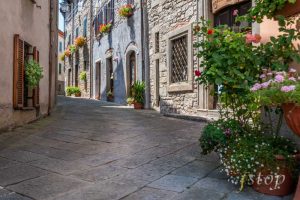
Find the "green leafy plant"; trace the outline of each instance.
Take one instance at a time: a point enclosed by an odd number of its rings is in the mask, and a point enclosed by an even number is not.
[[[113,93],[109,90],[108,92],[107,90],[107,97],[113,97]]]
[[[99,28],[100,33],[105,34],[109,33],[111,31],[112,25],[111,23],[106,23],[108,24],[101,24]]]
[[[80,80],[85,81],[86,83],[87,79],[87,72],[86,71],[82,71],[80,74]]]
[[[129,17],[133,15],[134,7],[132,4],[128,4],[123,6],[119,9],[119,15],[122,17]]]
[[[220,148],[224,148],[228,142],[229,138],[234,135],[238,135],[242,133],[242,128],[240,124],[236,121],[231,119],[227,120],[220,119],[220,120],[210,123],[203,128],[202,134],[199,140],[202,151],[202,154],[206,155],[214,151],[218,152]]]
[[[134,98],[132,97],[128,97],[127,100],[126,100],[128,105],[132,105],[134,102]]]
[[[204,69],[200,72],[196,71],[197,80],[200,84],[211,85],[215,85],[214,95],[219,97],[220,109],[220,113],[226,118],[232,118],[241,122],[253,121],[252,122],[257,121],[258,116],[257,112],[259,107],[250,95],[249,87],[254,83],[258,76],[260,69],[259,59],[256,58],[259,54],[258,47],[253,45],[252,42],[258,43],[261,38],[259,35],[253,35],[245,33],[237,33],[225,26],[211,28],[211,23],[202,19],[199,28],[200,29],[194,33],[201,39],[193,45],[199,49],[197,54],[201,61],[201,67]]]
[[[69,49],[72,54],[76,52],[77,48],[75,45],[71,45],[70,44]]]
[[[144,97],[145,87],[145,83],[142,81],[135,81],[132,87],[132,97],[134,98],[134,102],[137,103],[143,104],[144,102]]]
[[[245,17],[249,20],[247,21],[255,21],[259,23],[260,23],[263,21],[264,17],[267,17],[269,19],[274,18],[272,17],[276,16],[276,12],[280,10],[288,3],[290,3],[295,4],[297,0],[255,0],[255,6],[251,8],[247,16]]]
[[[80,88],[71,86],[67,87],[66,88],[66,92],[67,96],[70,96],[74,94],[74,95],[78,95],[82,93],[81,92]]]
[[[25,73],[26,77],[25,78],[27,83],[29,87],[36,87],[39,83],[39,82],[43,76],[43,70],[41,66],[37,62],[32,59],[30,59],[26,62],[25,67]]]

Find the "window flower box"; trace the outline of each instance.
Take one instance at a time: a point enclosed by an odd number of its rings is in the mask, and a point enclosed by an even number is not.
[[[112,24],[110,23],[106,23],[108,24],[101,24],[99,28],[99,30],[101,34],[106,34],[110,32],[112,27]]]
[[[132,16],[134,11],[134,6],[132,4],[128,4],[123,6],[119,9],[119,15],[122,17],[128,18]]]

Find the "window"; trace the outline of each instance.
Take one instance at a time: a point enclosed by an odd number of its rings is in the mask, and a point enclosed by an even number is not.
[[[185,35],[171,41],[171,83],[186,82],[188,79],[188,72],[187,74],[188,68],[188,61],[187,42],[187,35]]]
[[[86,61],[83,62],[84,66],[83,67],[84,71],[88,70],[88,62]]]
[[[214,24],[215,26],[222,25],[227,25],[234,28],[234,30],[239,31],[243,31],[243,28],[246,28],[251,27],[251,23],[245,22],[236,22],[236,16],[232,13],[237,12],[238,16],[242,16],[248,13],[249,9],[252,7],[251,0],[250,2],[242,3],[230,6],[231,7],[226,7],[226,8],[218,12],[214,17]]]
[[[86,37],[87,35],[87,16],[84,17],[83,26],[83,36]]]
[[[134,4],[134,0],[127,0],[127,4]]]
[[[20,38],[20,36],[16,34],[14,37],[14,46],[13,69],[13,105],[14,109],[22,109],[30,107],[39,107],[39,85],[33,89],[27,86],[25,76],[26,68],[25,64],[29,59],[33,59],[37,62],[39,62],[39,52],[36,47],[34,47],[26,42]]]
[[[190,24],[175,30],[167,35],[167,54],[168,76],[168,92],[172,92],[193,91],[193,61],[192,32],[192,25]]]
[[[58,72],[59,70],[59,75],[61,75],[62,69],[61,63],[59,63],[59,68]]]
[[[62,42],[59,42],[59,52],[62,52]]]
[[[71,45],[71,34],[69,34],[68,41],[68,46]]]
[[[159,47],[160,49],[159,44],[159,40],[160,42],[159,37],[159,32],[156,32],[155,35],[155,53],[159,53],[160,50]]]
[[[106,6],[104,7],[105,13],[105,23],[113,23],[114,19],[114,0],[110,0]]]

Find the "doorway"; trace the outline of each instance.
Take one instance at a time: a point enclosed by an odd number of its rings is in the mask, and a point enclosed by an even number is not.
[[[67,86],[70,87],[71,85],[71,69],[68,69],[68,75]]]
[[[107,75],[107,91],[106,89],[108,99],[109,101],[113,101],[114,97],[114,79],[113,66],[113,62],[112,57],[110,57],[106,59]]]
[[[96,61],[95,70],[95,98],[99,100],[101,99],[101,63],[99,60],[97,63]]]
[[[134,51],[130,53],[129,58],[129,77],[128,86],[129,96],[133,95],[132,94],[131,88],[134,83],[136,80],[136,55]]]
[[[155,71],[155,106],[159,107],[160,105],[160,93],[159,88],[160,90],[160,85],[159,81],[160,82],[159,63],[159,59],[156,60]]]
[[[78,73],[79,69],[78,70],[79,66],[77,65],[75,65],[75,87],[78,87],[78,75],[79,77]]]

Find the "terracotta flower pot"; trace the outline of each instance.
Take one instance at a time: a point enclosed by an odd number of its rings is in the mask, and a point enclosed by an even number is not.
[[[114,101],[114,97],[112,96],[107,96],[107,101],[112,102]]]
[[[287,124],[293,132],[299,136],[300,136],[300,107],[293,103],[288,103],[290,104],[284,104],[283,103],[282,108],[284,112],[284,116],[287,123]]]
[[[81,93],[77,93],[76,92],[75,97],[81,97]]]
[[[260,175],[254,182],[252,186],[254,190],[260,193],[261,193],[274,196],[284,196],[288,195],[292,193],[294,188],[293,185],[293,180],[291,174],[287,168],[283,168],[279,171],[278,176],[276,176],[271,174],[270,171],[266,170],[261,170],[258,174]]]
[[[275,13],[278,15],[283,15],[284,17],[288,17],[298,14],[296,13],[300,13],[300,0],[297,0],[295,4],[289,3],[286,4],[283,8],[284,9],[282,9]]]
[[[143,104],[139,103],[134,103],[134,109],[142,109],[143,108]]]

